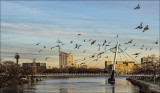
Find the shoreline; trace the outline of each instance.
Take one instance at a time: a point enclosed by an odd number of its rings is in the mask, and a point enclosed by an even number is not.
[[[146,82],[144,81],[131,78],[128,78],[126,79],[134,85],[138,86],[140,89],[140,93],[160,93],[160,86],[157,85],[152,83]]]

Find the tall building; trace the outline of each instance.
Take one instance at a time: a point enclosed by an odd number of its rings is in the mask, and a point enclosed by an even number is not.
[[[60,51],[59,52],[59,68],[63,68],[67,66],[72,64],[73,62],[73,55],[71,55],[67,53]]]

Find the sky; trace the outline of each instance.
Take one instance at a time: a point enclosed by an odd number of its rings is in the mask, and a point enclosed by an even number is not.
[[[1,59],[15,61],[15,53],[19,53],[20,57],[19,63],[29,63],[33,61],[31,60],[35,57],[37,62],[43,62],[47,63],[47,66],[55,67],[59,67],[58,48],[51,49],[51,47],[58,45],[56,42],[58,39],[64,43],[65,45],[61,47],[61,51],[68,53],[72,52],[71,53],[74,57],[74,61],[78,60],[79,63],[84,62],[89,65],[97,67],[104,68],[104,61],[110,60],[113,61],[114,55],[109,49],[116,46],[117,40],[121,44],[120,48],[124,50],[127,48],[126,53],[119,53],[117,59],[121,61],[131,61],[136,60],[136,63],[140,63],[140,58],[149,55],[154,54],[159,57],[159,44],[152,44],[159,39],[159,1],[52,1],[48,1],[1,1]],[[105,39],[107,43],[111,41],[110,46],[106,47],[106,51],[102,57],[97,61],[92,61],[95,59],[90,59],[88,58],[95,53],[105,51],[103,46],[99,52],[98,49],[97,43],[102,45]],[[142,22],[144,28],[147,24],[150,29],[142,33],[143,29],[134,29]],[[74,49],[76,43],[81,44],[80,49]],[[91,39],[97,42],[91,46],[91,42],[87,41]],[[133,39],[133,44],[123,44],[131,40]],[[140,9],[134,9],[139,2],[140,6]],[[136,59],[134,53],[141,53]],[[144,50],[139,49],[144,44]],[[86,60],[81,62],[85,56]],[[78,38],[77,34],[82,34]],[[73,40],[73,45],[69,42]],[[46,57],[49,57],[49,59],[45,60]],[[82,41],[86,38],[86,42]],[[87,52],[83,53],[84,49]],[[131,46],[135,44],[136,42],[136,46]],[[42,48],[43,51],[39,53]],[[118,38],[114,38],[117,36],[118,34]],[[36,44],[40,42],[37,46]],[[110,58],[105,58],[107,56]],[[46,48],[42,47],[46,46]],[[152,48],[152,50],[148,49]]]

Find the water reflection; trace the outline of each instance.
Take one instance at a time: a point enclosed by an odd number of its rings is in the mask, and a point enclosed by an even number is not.
[[[139,92],[139,88],[133,85],[127,81],[125,77],[116,77],[116,81],[114,85],[109,84],[108,82],[108,78],[106,77],[83,77],[81,78],[72,78],[64,79],[64,78],[59,79],[47,78],[43,80],[45,81],[38,82],[34,84],[26,84],[22,86],[20,86],[9,88],[2,88],[0,91],[0,93],[54,93],[73,93],[77,92],[84,93],[103,93],[137,93]]]

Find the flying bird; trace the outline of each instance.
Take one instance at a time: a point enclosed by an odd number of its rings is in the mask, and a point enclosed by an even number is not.
[[[124,49],[127,50],[127,47]]]
[[[38,45],[42,42],[40,42],[35,45]]]
[[[97,41],[95,40],[91,42],[91,46],[92,45]]]
[[[39,50],[39,54],[41,51],[43,50]]]
[[[158,38],[157,41],[154,42],[154,44],[158,44]]]
[[[142,50],[143,48],[144,47],[139,48]]]
[[[50,57],[46,57],[45,60],[46,60]]]
[[[109,44],[113,41],[111,41],[107,44]]]
[[[144,45],[141,46],[144,47]]]
[[[134,53],[136,54],[132,54],[135,55],[139,55],[141,53]]]
[[[102,47],[108,42],[105,40],[104,39],[104,44],[103,42]]]
[[[90,42],[92,39],[89,39]]]
[[[128,42],[128,43],[132,43],[133,41],[133,39]]]
[[[115,37],[118,38],[118,35]]]
[[[141,24],[136,28],[134,29],[142,29],[143,28],[142,23],[143,25],[142,21]]]
[[[144,32],[149,29],[148,26],[149,25],[147,25],[142,32]]]
[[[133,8],[136,9],[140,9],[140,5],[138,3],[137,7]]]
[[[131,46],[136,46],[136,43],[133,45]]]
[[[62,43],[58,38],[57,43],[61,44],[59,43]]]
[[[72,43],[73,43],[73,41],[69,42]]]
[[[78,37],[81,35],[83,34],[78,34]]]
[[[87,51],[85,50],[82,52],[85,53]]]
[[[110,45],[105,45],[105,49],[106,51],[106,47]]]
[[[53,48],[55,47],[51,47],[51,51]]]
[[[147,47],[145,51],[149,50],[148,49]]]
[[[83,45],[78,45],[78,49],[81,48],[79,47]]]
[[[123,44],[128,44],[128,42],[127,42]]]
[[[46,48],[46,46],[43,47]]]

